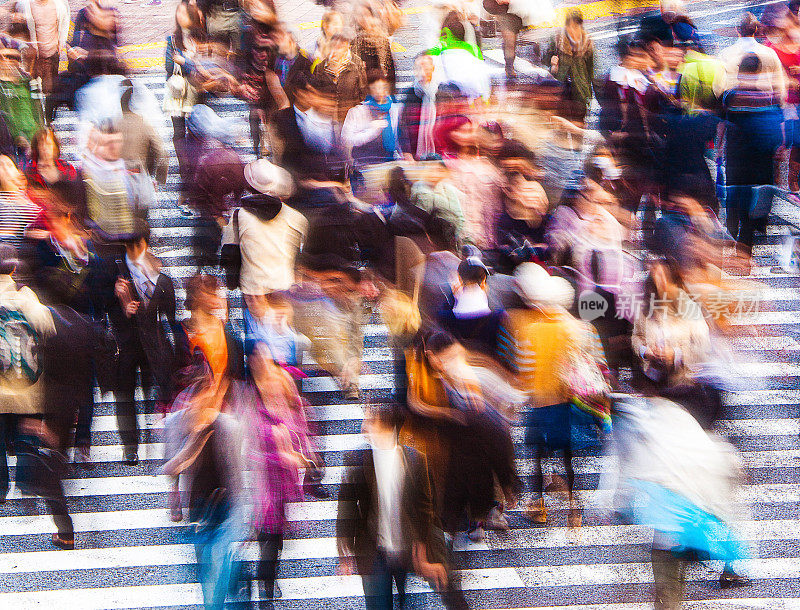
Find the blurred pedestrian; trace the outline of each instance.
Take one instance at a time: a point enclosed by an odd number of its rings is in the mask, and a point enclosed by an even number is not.
[[[562,99],[564,100],[565,108],[562,116],[580,121],[584,120],[592,98],[592,90],[594,78],[594,43],[583,26],[583,16],[579,10],[572,10],[567,14],[564,27],[555,34],[543,56],[543,63],[549,66],[552,73],[563,85]]]

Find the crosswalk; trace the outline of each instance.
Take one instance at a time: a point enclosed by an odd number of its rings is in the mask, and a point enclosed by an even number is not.
[[[139,416],[149,438],[140,448],[141,464],[132,468],[121,464],[122,451],[113,410],[113,396],[97,393],[92,435],[92,471],[73,470],[63,482],[76,529],[75,551],[53,551],[49,538],[54,526],[41,500],[20,495],[13,487],[0,511],[0,608],[17,609],[56,607],[81,610],[123,608],[194,608],[203,603],[196,577],[194,549],[186,535],[185,524],[172,523],[167,512],[169,480],[159,472],[163,429],[156,419]],[[750,481],[740,495],[744,507],[737,524],[742,537],[754,550],[750,588],[721,591],[716,583],[716,566],[695,566],[690,570],[687,608],[800,608],[792,598],[800,598],[800,454],[798,412],[800,401],[800,293],[797,275],[773,273],[787,215],[795,212],[784,202],[777,208],[768,233],[756,246],[753,276],[766,286],[760,308],[734,322],[752,333],[734,341],[740,357],[739,370],[746,389],[728,397],[726,418],[718,428],[741,451]],[[624,610],[646,607],[651,599],[652,576],[648,549],[653,536],[645,528],[611,523],[591,510],[600,476],[610,465],[607,457],[576,458],[576,488],[588,510],[581,530],[566,528],[566,506],[550,498],[552,519],[548,528],[535,528],[517,511],[509,512],[510,532],[488,532],[485,542],[473,543],[462,536],[455,541],[457,563],[471,607],[509,610],[551,607]],[[279,566],[279,583],[284,595],[275,608],[321,610],[363,607],[360,578],[336,575],[335,501],[313,500],[288,506],[289,530]],[[332,378],[314,375],[303,381],[303,390],[312,405],[312,419],[325,422],[319,445],[328,466],[322,483],[335,497],[343,474],[343,453],[360,445],[361,405],[342,401]],[[155,249],[176,282],[179,305],[184,298],[183,281],[195,271],[189,244],[193,222],[177,209],[177,165],[171,145],[171,128],[166,119],[158,128],[171,154],[169,179],[150,215]],[[392,386],[391,352],[386,345],[386,331],[375,319],[365,330],[364,374],[360,378],[366,401],[387,399]],[[413,578],[409,588],[410,608],[441,608],[441,602],[425,583]],[[75,116],[62,112],[55,124],[68,155],[74,155]],[[222,100],[215,105],[220,114],[244,116],[246,105],[234,100]],[[531,465],[521,450],[522,428],[514,429],[521,476],[531,473]],[[160,96],[164,75],[150,72],[138,78]],[[241,551],[252,572],[258,549],[249,543]]]

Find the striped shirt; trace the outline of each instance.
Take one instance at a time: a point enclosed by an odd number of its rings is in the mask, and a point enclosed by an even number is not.
[[[18,248],[23,238],[25,230],[40,214],[41,209],[22,192],[0,192],[0,241],[11,244]]]

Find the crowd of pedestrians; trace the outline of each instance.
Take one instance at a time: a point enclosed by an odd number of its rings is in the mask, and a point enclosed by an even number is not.
[[[166,46],[163,102],[129,74],[118,52],[120,16],[110,0],[89,0],[72,20],[65,0],[16,0],[7,11],[0,58],[0,499],[9,491],[6,454],[16,454],[16,488],[44,498],[58,528],[51,541],[60,549],[79,548],[61,481],[71,467],[94,468],[91,431],[96,388],[112,392],[124,464],[135,467],[140,459],[140,414],[163,420],[171,519],[189,523],[206,608],[219,608],[245,594],[247,578],[258,580],[264,602],[281,596],[276,577],[291,504],[322,497],[338,500],[337,539],[341,574],[360,573],[368,609],[391,608],[394,584],[402,605],[411,572],[426,580],[449,608],[468,608],[452,553],[455,536],[481,542],[487,529],[508,530],[511,509],[538,527],[551,527],[564,507],[567,528],[580,528],[587,512],[652,528],[656,607],[679,608],[684,593],[685,565],[694,561],[721,560],[720,587],[746,585],[748,549],[732,526],[741,467],[735,450],[714,432],[729,393],[740,389],[730,339],[743,331],[736,318],[758,308],[759,285],[750,278],[754,236],[764,232],[777,193],[800,204],[800,21],[796,4],[771,3],[762,16],[743,15],[736,42],[715,55],[679,0],[667,0],[617,43],[618,61],[607,73],[596,73],[597,49],[578,9],[568,10],[559,28],[544,28],[556,15],[545,0],[485,0],[481,9],[457,0],[439,3],[430,48],[415,58],[413,85],[399,88],[392,39],[404,19],[396,0],[361,0],[329,6],[313,48],[305,48],[270,0],[180,1]],[[308,376],[333,378],[345,404],[363,403],[363,448],[348,455],[340,484],[325,472],[324,417],[316,421],[302,392]],[[151,246],[152,211],[170,177],[167,147],[157,130],[159,116],[171,117],[180,186],[176,211],[191,227],[190,278],[172,277]],[[360,385],[367,323],[386,327],[395,390],[381,397]],[[595,501],[576,477],[575,465],[585,455],[616,457]],[[64,107],[77,112],[77,162],[67,161],[51,123]],[[482,54],[489,23],[497,23],[506,75],[494,80]],[[246,539],[256,541],[261,555],[255,575],[243,573],[239,550]],[[228,97],[243,99],[250,111],[239,122],[214,111]]]

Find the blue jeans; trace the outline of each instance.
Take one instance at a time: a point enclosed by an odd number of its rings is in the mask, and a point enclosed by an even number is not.
[[[371,573],[362,576],[365,598],[365,603],[367,610],[393,610],[393,594],[392,583],[396,584],[399,597],[399,607],[403,607],[405,599],[405,591],[408,569],[404,562],[399,561],[387,556],[385,552],[379,549],[376,554]]]
[[[750,249],[753,244],[754,229],[764,230],[772,206],[772,202],[776,188],[770,185],[755,186],[745,185],[732,185],[727,188],[726,202],[726,225],[729,232],[736,241]]]
[[[238,584],[239,568],[237,559],[238,543],[244,538],[244,518],[240,511],[232,510],[219,525],[208,527],[195,534],[194,541],[198,564],[197,569],[199,582],[202,586],[205,610],[222,610],[229,594],[235,592]]]

